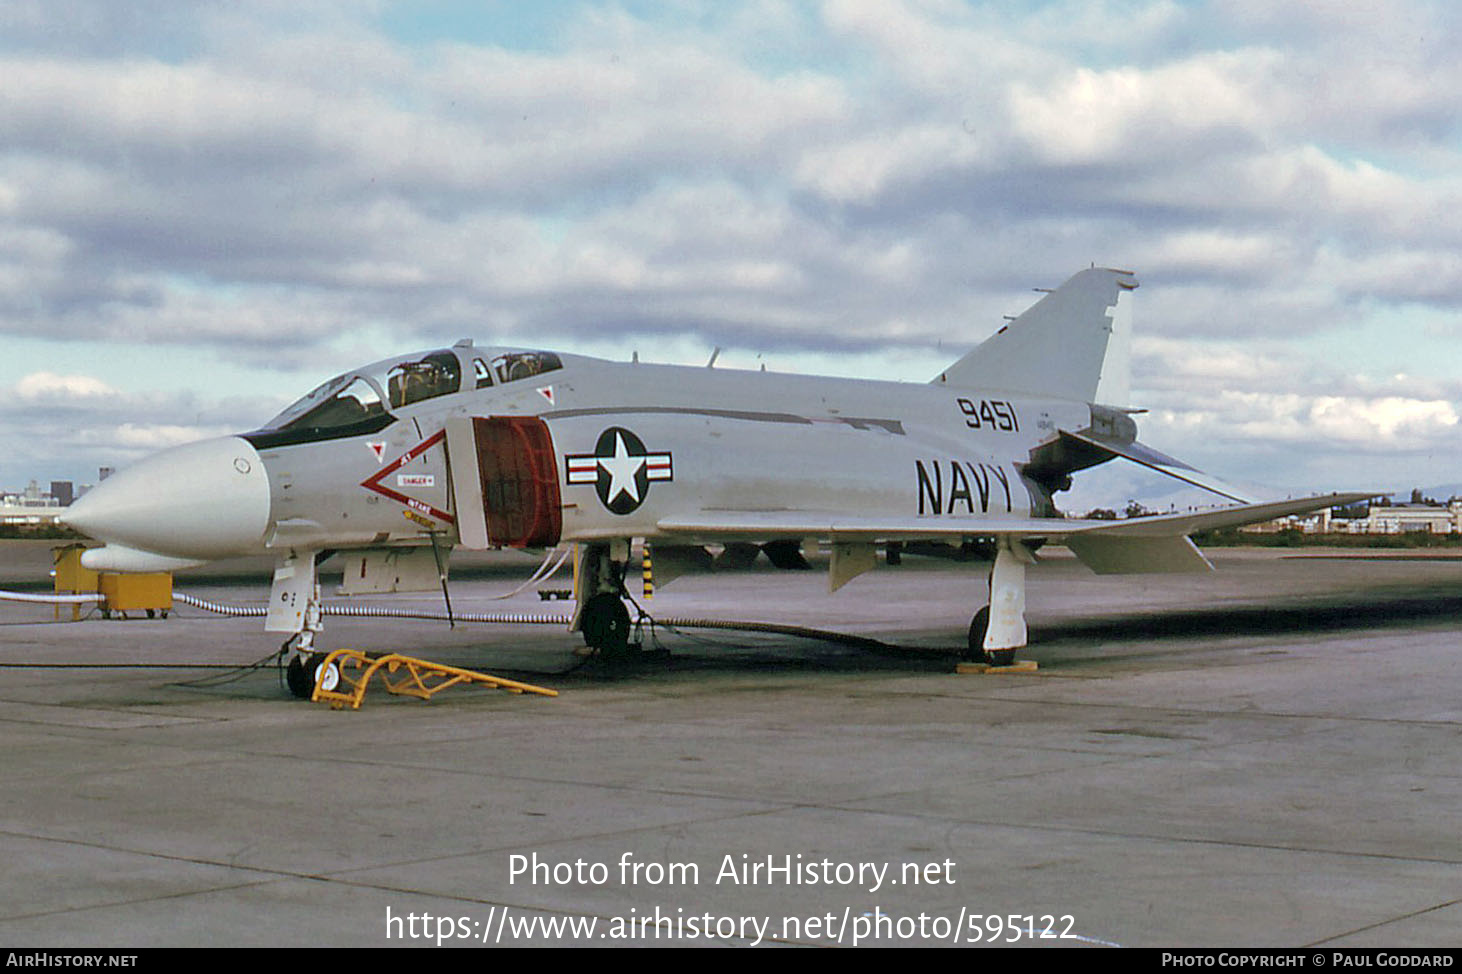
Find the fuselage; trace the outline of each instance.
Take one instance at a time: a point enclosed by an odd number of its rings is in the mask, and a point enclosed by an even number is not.
[[[878,514],[901,518],[1054,515],[1049,485],[1026,475],[1033,449],[1093,420],[1087,403],[1032,398],[990,389],[617,362],[572,355],[474,346],[466,344],[390,359],[333,378],[258,430],[181,447],[145,459],[96,488],[76,505],[66,520],[110,547],[91,559],[122,570],[269,552],[419,544],[435,535],[451,543],[530,545],[608,538],[658,538],[665,519],[709,512],[813,511],[833,516]],[[510,508],[526,505],[548,519],[520,531]],[[484,520],[488,535],[462,527]]]

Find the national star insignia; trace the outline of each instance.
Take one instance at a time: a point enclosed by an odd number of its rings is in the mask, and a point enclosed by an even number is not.
[[[653,482],[674,480],[671,453],[649,453],[635,432],[619,427],[611,427],[601,432],[592,454],[564,455],[566,482],[571,485],[594,484],[602,504],[616,515],[628,514],[639,507],[647,495],[649,486]]]

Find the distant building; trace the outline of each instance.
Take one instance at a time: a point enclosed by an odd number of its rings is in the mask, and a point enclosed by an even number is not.
[[[37,526],[54,524],[62,508],[42,508],[18,507],[6,504],[0,504],[0,525],[22,525]]]
[[[43,502],[37,503],[28,503],[23,496],[7,495],[0,502],[0,525],[27,525],[34,526],[55,524],[57,517],[64,511],[62,507]]]
[[[74,499],[73,483],[69,481],[52,481],[49,493],[42,490],[37,481],[32,480],[23,491],[0,493],[0,525],[13,526],[37,526],[54,524],[57,518]]]
[[[1442,534],[1457,533],[1462,530],[1462,502],[1454,501],[1444,507],[1420,504],[1395,505],[1387,507],[1373,506],[1363,521],[1365,532],[1373,534],[1393,534],[1415,532]]]
[[[1243,527],[1241,531],[1252,533],[1273,533],[1288,529],[1295,529],[1307,534],[1317,533],[1378,534],[1386,535],[1418,532],[1437,534],[1462,534],[1462,500],[1452,500],[1445,506],[1425,504],[1406,504],[1386,506],[1371,506],[1364,517],[1333,517],[1329,510],[1305,516],[1290,516]]]

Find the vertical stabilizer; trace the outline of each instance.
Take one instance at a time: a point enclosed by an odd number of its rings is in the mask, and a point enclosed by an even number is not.
[[[1094,268],[1079,272],[943,372],[934,382],[965,388],[983,388],[1119,406],[1129,405],[1132,291],[1139,285],[1131,272],[1102,268]]]

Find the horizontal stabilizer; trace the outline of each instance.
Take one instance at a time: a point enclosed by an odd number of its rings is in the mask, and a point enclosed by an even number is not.
[[[1139,442],[1125,442],[1088,431],[1076,432],[1061,430],[1062,435],[1109,452],[1114,455],[1130,460],[1155,471],[1240,503],[1251,503],[1256,499],[1245,491]]]

